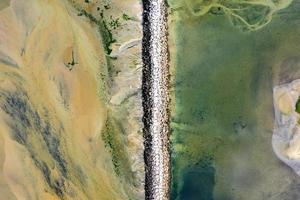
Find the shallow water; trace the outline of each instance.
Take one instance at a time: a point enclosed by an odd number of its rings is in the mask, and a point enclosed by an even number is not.
[[[182,14],[182,11],[174,11],[171,15],[175,20],[170,26],[174,36],[176,55],[171,49],[171,57],[176,58],[174,64],[175,78],[174,85],[175,93],[173,101],[175,106],[172,112],[172,188],[171,199],[224,200],[244,199],[249,200],[274,199],[300,199],[299,189],[300,180],[293,171],[279,160],[273,152],[271,142],[274,118],[272,92],[273,86],[299,78],[300,56],[300,11],[300,1],[294,1],[292,5],[274,15],[272,21],[260,30],[251,32],[242,30],[235,26],[223,15],[214,15],[210,13],[202,17],[193,17]]]

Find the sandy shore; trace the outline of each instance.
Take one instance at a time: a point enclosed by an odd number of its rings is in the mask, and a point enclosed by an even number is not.
[[[273,135],[272,139],[272,143],[274,151],[278,157],[282,161],[289,166],[300,176],[300,127],[299,122],[300,116],[295,110],[295,106],[298,99],[300,95],[300,80],[295,80],[290,83],[285,84],[274,87],[273,94],[274,101],[275,121],[275,126]]]

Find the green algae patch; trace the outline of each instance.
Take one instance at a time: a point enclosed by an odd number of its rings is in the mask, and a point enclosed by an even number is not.
[[[269,23],[270,23],[275,13],[281,10],[287,8],[291,4],[293,0],[278,0],[243,0],[239,1],[235,0],[180,0],[178,1],[174,0],[170,0],[170,6],[175,5],[174,9],[182,9],[187,10],[187,14],[188,13],[195,17],[201,17],[210,14],[224,15],[228,17],[231,22],[236,26],[244,30],[254,31],[258,30],[262,28]]]
[[[2,10],[6,8],[10,5],[10,0],[1,0],[0,3],[0,10]]]
[[[79,14],[77,15],[87,17],[90,21],[94,23],[99,27],[99,31],[102,37],[103,42],[103,46],[106,53],[108,55],[112,52],[111,45],[113,43],[117,41],[114,39],[110,29],[109,30],[108,23],[106,20],[105,20],[102,12],[100,13],[101,19],[102,20],[97,20],[94,16],[83,9],[81,9]],[[115,22],[114,21],[110,22],[109,23],[111,23]]]
[[[104,130],[102,132],[102,138],[105,144],[105,147],[108,148],[111,154],[112,158],[112,162],[114,167],[115,173],[119,176],[124,176],[128,182],[133,182],[133,175],[131,171],[130,163],[126,149],[126,145],[125,140],[122,136],[123,136],[121,125],[119,125],[117,121],[110,115],[108,115]]]
[[[296,103],[295,107],[295,111],[300,114],[300,97],[299,97]]]

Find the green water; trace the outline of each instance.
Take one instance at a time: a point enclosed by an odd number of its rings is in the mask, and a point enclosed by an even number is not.
[[[171,199],[198,200],[262,200],[266,199],[275,200],[291,200],[300,199],[300,178],[288,167],[277,159],[272,149],[273,111],[272,89],[275,85],[300,78],[300,1],[296,0],[292,5],[276,14],[270,23],[261,29],[253,32],[243,31],[232,24],[225,16],[209,14],[202,17],[178,17],[172,27],[175,32],[176,55],[170,55],[175,58],[175,87],[175,108],[172,112],[172,180]],[[176,10],[172,15],[178,14]]]

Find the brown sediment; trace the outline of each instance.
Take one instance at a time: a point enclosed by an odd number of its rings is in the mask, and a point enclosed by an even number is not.
[[[1,197],[8,200],[13,199],[41,199],[45,200],[68,199],[133,199],[135,187],[132,183],[124,179],[123,175],[118,176],[114,167],[111,151],[102,140],[101,135],[105,129],[111,109],[105,98],[107,92],[104,86],[107,80],[101,79],[105,74],[107,63],[105,52],[101,45],[103,41],[92,23],[84,17],[78,16],[78,12],[68,2],[55,0],[49,1],[36,0],[20,1],[12,0],[9,6],[0,11],[0,133],[0,166]],[[127,151],[123,151],[126,156]]]

